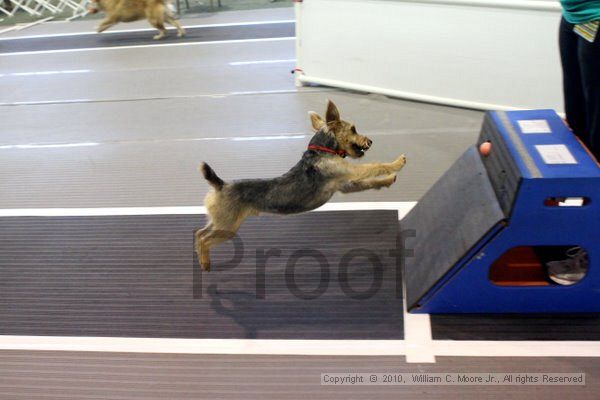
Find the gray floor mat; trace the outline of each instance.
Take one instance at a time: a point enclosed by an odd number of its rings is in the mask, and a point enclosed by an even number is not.
[[[230,241],[213,250],[213,272],[201,274],[193,259],[192,232],[203,225],[203,215],[74,217],[14,217],[0,218],[0,335],[129,336],[134,337],[223,338],[368,339],[398,339],[403,337],[402,308],[395,260],[388,253],[396,244],[398,214],[394,211],[353,211],[349,212],[320,212],[287,217],[268,216],[249,219],[239,232],[245,250],[238,265],[229,264],[235,250]],[[257,266],[257,251],[279,250],[282,255],[269,258],[264,269]],[[353,255],[357,248],[364,249],[377,261],[372,261],[359,254],[343,267],[342,260]],[[294,269],[288,265],[293,254],[302,254]],[[311,254],[316,253],[329,266],[321,266]]]

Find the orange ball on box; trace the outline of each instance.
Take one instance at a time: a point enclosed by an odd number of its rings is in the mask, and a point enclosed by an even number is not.
[[[488,141],[481,143],[479,147],[480,154],[484,156],[488,156],[490,154],[492,147],[492,143]]]

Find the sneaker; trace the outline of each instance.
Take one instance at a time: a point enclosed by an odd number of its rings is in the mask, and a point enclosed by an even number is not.
[[[560,285],[572,285],[584,278],[587,272],[588,264],[588,259],[587,252],[579,246],[568,249],[566,252],[568,259],[547,262],[546,265],[548,269],[548,275],[551,280]]]

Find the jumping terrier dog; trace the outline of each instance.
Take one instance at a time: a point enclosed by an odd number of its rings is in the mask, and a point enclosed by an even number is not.
[[[210,270],[210,248],[233,237],[246,218],[264,213],[293,214],[313,210],[324,204],[338,191],[345,193],[388,187],[396,181],[396,173],[406,164],[406,157],[402,155],[390,163],[352,164],[346,161],[344,157],[359,158],[372,146],[372,140],[365,136],[358,134],[355,126],[351,123],[340,119],[339,111],[333,102],[329,101],[325,121],[317,113],[309,112],[312,126],[316,132],[299,162],[282,176],[270,179],[256,179],[240,180],[229,183],[224,182],[207,163],[203,163],[201,169],[205,178],[214,189],[206,195],[205,203],[209,216],[209,223],[195,234],[195,248],[201,265],[206,271]]]

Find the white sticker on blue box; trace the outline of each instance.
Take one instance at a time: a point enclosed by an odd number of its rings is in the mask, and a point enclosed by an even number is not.
[[[536,150],[537,150],[546,164],[578,164],[578,163],[566,145],[562,144],[557,144],[555,145],[535,145]]]
[[[523,134],[542,134],[551,133],[552,131],[546,119],[539,120],[517,120],[520,129]]]

